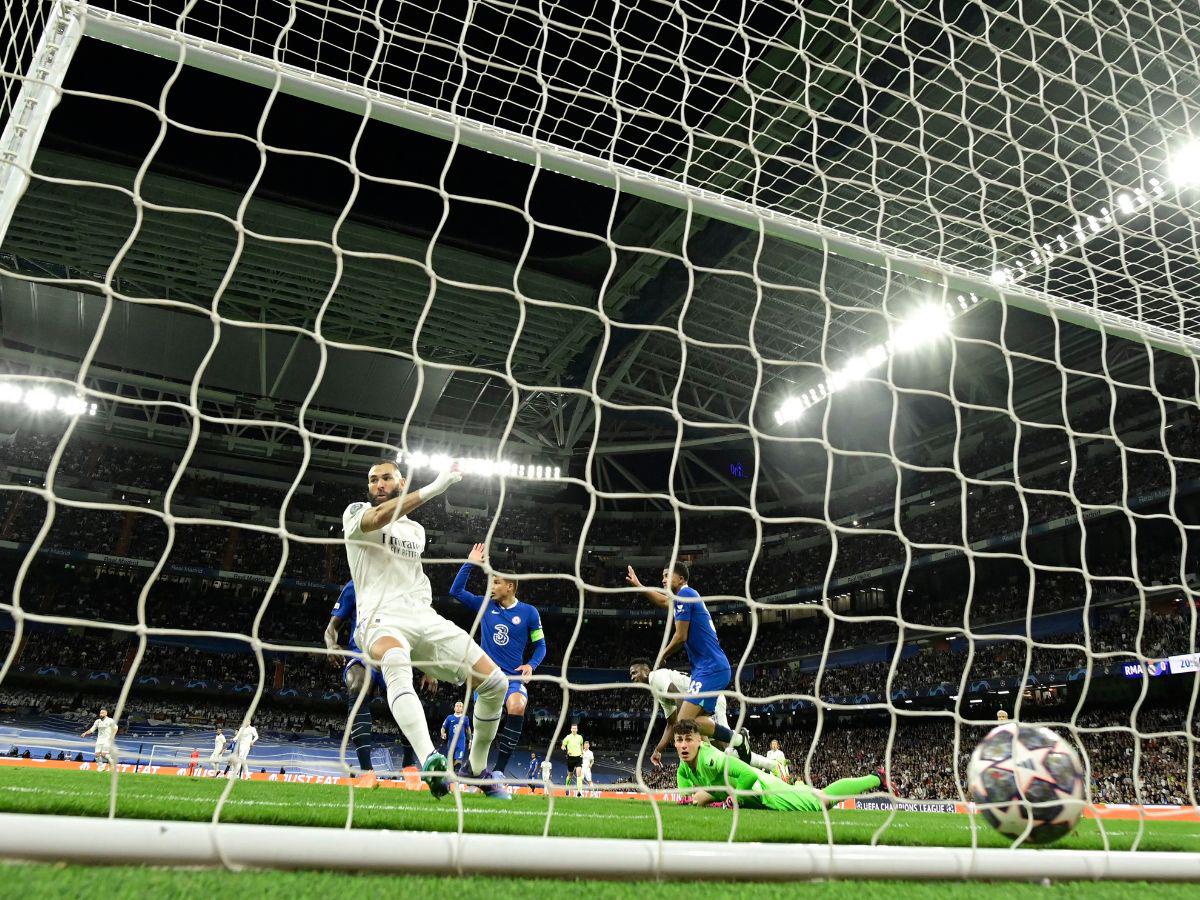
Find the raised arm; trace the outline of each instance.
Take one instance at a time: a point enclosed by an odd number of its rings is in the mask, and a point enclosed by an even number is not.
[[[485,597],[471,592],[467,589],[468,581],[476,566],[483,566],[485,545],[477,542],[473,547],[468,556],[468,561],[461,567],[454,580],[450,589],[450,595],[473,611],[478,611],[485,601]]]
[[[670,597],[665,593],[659,590],[649,588],[641,583],[635,571],[632,566],[627,566],[627,572],[626,581],[632,586],[640,589],[640,593],[651,602],[661,608],[667,608],[670,604]]]
[[[443,493],[451,486],[461,481],[462,475],[457,461],[446,470],[440,473],[434,481],[420,489],[408,492],[365,511],[360,520],[361,532],[368,533],[378,530],[394,520],[410,513],[424,503]]]

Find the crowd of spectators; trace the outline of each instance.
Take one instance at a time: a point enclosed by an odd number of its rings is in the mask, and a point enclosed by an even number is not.
[[[968,755],[991,725],[956,722],[949,713],[928,713],[922,715],[855,717],[827,716],[818,731],[813,724],[755,732],[756,747],[777,739],[789,761],[792,775],[820,786],[837,779],[871,773],[886,763],[898,794],[913,800],[955,800],[964,797]],[[1049,724],[1083,750],[1091,773],[1091,800],[1105,803],[1190,804],[1200,790],[1200,774],[1195,757],[1200,714],[1188,723],[1186,705],[1141,708],[1135,715],[1129,708],[1098,708],[1081,714],[1073,723],[1059,712],[1026,707],[1021,720]],[[188,702],[131,694],[123,714],[123,734],[136,736],[142,726],[184,725],[235,730],[246,714],[247,706],[207,699]],[[10,689],[0,691],[0,715],[52,714],[82,726],[91,720],[100,706],[113,706],[111,696],[93,693],[69,695]],[[290,710],[261,703],[252,718],[259,731],[280,738],[319,735],[340,741],[346,722],[344,712]],[[644,743],[646,720],[627,719],[607,724],[584,718],[584,729],[608,759],[635,757]],[[556,716],[528,720],[524,745],[540,752],[561,730]],[[674,756],[668,752],[664,767],[656,769],[646,763],[641,777],[652,790],[674,788]],[[436,697],[427,699],[434,734],[443,714],[461,695],[461,688],[442,685]],[[376,742],[403,745],[397,730],[385,715],[375,716]],[[16,756],[42,758],[42,751],[17,748]],[[1189,758],[1193,780],[1189,790]],[[593,696],[584,705],[594,706]]]
[[[1172,406],[1162,429],[1151,429],[1151,443],[1136,429],[1112,437],[1106,410],[1091,411],[1072,424],[1076,437],[1051,427],[1023,427],[1018,440],[981,441],[956,467],[971,479],[997,467],[1009,467],[980,484],[951,473],[904,470],[899,517],[895,515],[896,482],[840,489],[830,496],[830,513],[856,517],[857,525],[834,527],[819,524],[825,513],[823,501],[789,511],[818,522],[763,526],[762,535],[770,538],[749,577],[749,595],[758,598],[895,564],[932,549],[1017,534],[1038,523],[1061,518],[1077,523],[1081,504],[1119,507],[1142,496],[1200,476],[1200,422],[1193,408]],[[471,510],[434,502],[421,509],[420,517],[433,542],[471,543],[483,536],[495,515],[494,562],[522,573],[563,572],[563,565],[549,566],[513,542],[532,541],[556,549],[617,547],[588,558],[582,573],[585,582],[604,588],[623,585],[622,553],[661,552],[665,557],[676,532],[674,516],[649,509],[632,518],[598,512],[585,529],[582,511],[562,504],[541,505],[509,497],[501,507]],[[145,513],[59,507],[44,545],[156,560],[165,546],[168,528],[156,510],[180,460],[141,448],[106,445],[85,432],[76,432],[58,465],[55,485],[85,487]],[[173,495],[173,507],[220,524],[178,526],[168,563],[271,575],[281,560],[282,537],[237,526],[251,524],[273,528],[290,485],[282,480],[226,480],[214,474],[219,461],[192,459]],[[314,539],[335,536],[340,513],[356,489],[347,481],[313,469],[288,500],[287,531]],[[750,513],[702,513],[685,510],[680,521],[681,545],[706,544],[713,550],[745,549],[758,532]],[[289,541],[284,577],[335,583],[347,577],[339,547]],[[0,498],[0,538],[28,542],[46,518],[46,504],[34,494],[7,491]],[[53,434],[22,432],[0,447],[0,467],[44,474],[59,439]],[[747,595],[747,561],[708,563],[703,552],[692,561],[709,594]],[[541,602],[570,603],[579,594],[568,580],[538,581]],[[1157,575],[1178,581],[1180,547]],[[1143,427],[1155,424],[1158,409],[1143,411]],[[620,598],[592,595],[594,605],[620,602]]]
[[[794,521],[756,524],[750,512],[682,513],[679,544],[708,546],[693,559],[693,582],[705,596],[767,598],[896,565],[916,573],[910,580],[877,576],[878,602],[843,609],[817,602],[814,614],[751,626],[745,614],[717,612],[722,644],[740,670],[748,710],[806,697],[854,705],[856,697],[930,688],[978,680],[1083,668],[1091,657],[1097,679],[1119,662],[1196,652],[1198,638],[1186,602],[1171,610],[1145,601],[1145,589],[1195,571],[1195,547],[1174,523],[1135,517],[1139,497],[1173,489],[1171,512],[1180,521],[1199,517],[1190,482],[1200,477],[1200,420],[1193,407],[1168,402],[1168,416],[1142,396],[1118,418],[1101,405],[1072,416],[1070,431],[996,419],[989,434],[955,459],[916,454],[905,462],[940,470],[897,468],[868,484],[838,484],[828,497],[797,502],[788,512]],[[279,588],[268,600],[263,583],[167,571],[143,594],[145,571],[45,557],[29,568],[19,608],[35,615],[83,618],[102,627],[48,630],[31,620],[14,661],[21,667],[99,670],[122,679],[136,662],[139,677],[263,685],[272,699],[256,715],[258,726],[286,732],[341,730],[345,714],[282,700],[277,690],[318,691],[338,687],[337,667],[321,653],[264,649],[260,663],[244,642],[168,643],[153,635],[139,661],[136,636],[103,623],[257,636],[265,642],[316,647],[334,596],[330,589]],[[440,545],[480,540],[495,519],[492,563],[524,576],[520,594],[540,606],[576,608],[581,590],[564,571],[523,544],[533,542],[560,553],[582,546],[583,616],[546,617],[550,665],[621,669],[635,656],[655,657],[664,639],[663,620],[586,615],[591,610],[651,608],[638,596],[587,589],[625,587],[623,553],[667,555],[676,532],[675,517],[647,509],[631,517],[598,513],[588,524],[580,508],[508,497],[501,508],[485,490],[478,509],[431,502],[420,511],[434,557]],[[341,547],[293,540],[245,526],[276,527],[290,484],[279,478],[222,477],[220,460],[196,458],[173,491],[173,514],[210,520],[213,524],[176,524],[167,564],[272,576],[336,586],[348,576]],[[85,490],[129,508],[108,510],[57,505],[42,546],[157,562],[168,544],[161,499],[180,465],[167,448],[116,446],[79,429],[57,463],[55,488]],[[960,729],[956,767],[953,723],[935,715],[899,719],[897,725],[836,724],[821,733],[810,763],[814,783],[873,770],[889,738],[900,791],[915,798],[957,797],[964,757],[979,735],[973,726]],[[1130,732],[1130,710],[1087,713],[1081,738],[1095,769],[1096,800],[1180,803],[1188,795],[1187,764],[1196,748],[1180,735],[1147,736],[1180,728],[1179,712],[1144,710]],[[1075,551],[1059,547],[1055,572],[1016,564],[1002,576],[921,578],[911,560],[934,550],[1018,534],[1053,519],[1067,519],[1081,533]],[[652,705],[646,691],[537,680],[530,685],[531,737],[541,740],[558,726],[560,710],[593,716],[614,740],[638,738]],[[361,489],[335,473],[311,471],[287,501],[287,532],[310,538],[336,537],[343,507]],[[1074,608],[1086,600],[1095,607],[1087,632],[1067,631],[1026,639],[961,639],[961,630]],[[245,709],[210,697],[191,703],[135,689],[129,710],[149,721],[238,722]],[[41,486],[59,436],[25,431],[0,446],[0,465],[13,485]],[[32,492],[1,491],[0,540],[28,542],[43,528],[48,506]],[[817,652],[885,645],[896,659],[863,663],[830,656],[818,674],[801,659]],[[64,702],[23,687],[4,686],[0,706],[60,712]],[[791,759],[806,759],[814,734],[802,729],[778,734]],[[453,577],[455,565],[431,563],[427,568],[439,596]],[[450,705],[463,689],[441,684],[431,710]],[[708,552],[736,549],[743,557],[714,563]],[[758,534],[766,538],[753,565],[746,551]],[[1112,514],[1081,519],[1086,508],[1101,506]],[[465,625],[472,617],[451,604],[448,613]],[[386,714],[377,717],[377,730],[395,732]],[[12,634],[0,631],[0,651],[6,651]]]

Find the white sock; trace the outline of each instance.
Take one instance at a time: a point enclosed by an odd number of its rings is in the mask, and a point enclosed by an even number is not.
[[[496,668],[478,687],[473,721],[474,729],[473,743],[470,752],[469,764],[472,774],[479,775],[487,768],[488,758],[492,743],[498,730],[503,705],[508,686],[508,677]]]
[[[772,772],[774,768],[772,762],[765,757],[757,753],[751,753],[750,762],[753,767],[766,772]]]
[[[408,651],[394,646],[384,654],[380,662],[380,666],[387,688],[388,705],[398,726],[422,765],[434,751],[434,746],[430,737],[423,707],[414,689],[411,664]]]

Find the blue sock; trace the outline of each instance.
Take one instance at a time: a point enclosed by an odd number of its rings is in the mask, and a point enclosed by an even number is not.
[[[712,737],[712,741],[723,743],[728,745],[732,745],[733,733],[729,728],[718,724],[714,724],[714,731]]]
[[[516,715],[509,713],[506,717],[496,742],[498,749],[498,753],[495,767],[498,772],[503,774],[518,743],[522,732],[524,715]]]
[[[360,707],[353,721],[350,731],[350,739],[354,747],[362,771],[371,771],[373,767],[371,759],[373,718],[368,703],[364,702]]]

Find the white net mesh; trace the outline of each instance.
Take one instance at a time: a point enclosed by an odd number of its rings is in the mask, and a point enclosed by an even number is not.
[[[597,4],[586,15],[565,5],[276,3],[195,4],[23,5],[5,18],[4,235],[0,255],[5,452],[0,517],[10,630],[0,678],[14,710],[45,694],[99,686],[63,707],[116,706],[121,758],[175,764],[200,738],[178,724],[258,724],[260,769],[331,777],[351,770],[345,690],[319,639],[346,568],[340,517],[378,455],[402,451],[421,480],[453,456],[471,459],[464,483],[414,513],[431,540],[425,555],[440,612],[487,632],[444,594],[472,542],[487,542],[494,570],[515,572],[546,623],[549,655],[530,686],[525,732],[508,773],[536,788],[572,721],[596,742],[600,779],[645,794],[674,784],[647,761],[661,732],[648,691],[625,680],[632,658],[656,658],[671,632],[623,583],[628,563],[648,582],[669,560],[687,559],[732,665],[729,718],[750,727],[759,753],[774,736],[796,775],[817,786],[884,766],[899,797],[963,803],[965,759],[998,712],[1051,724],[1083,750],[1093,817],[1080,846],[1197,849],[1157,825],[1149,805],[1197,806],[1195,551],[1197,465],[1196,272],[1195,15],[1176,8],[1020,4],[945,17],[940,5]],[[913,821],[838,810],[783,830],[796,840],[904,841]],[[37,50],[43,24],[82,16],[79,48],[47,58],[67,74],[53,115]],[[38,730],[14,717],[0,743],[77,753],[41,699]],[[387,823],[458,830],[490,820],[460,799],[451,818],[400,802]],[[405,752],[384,705],[375,704],[376,764],[399,771]],[[552,804],[519,810],[548,833],[594,814]],[[657,803],[646,837],[694,836],[696,827]],[[355,824],[380,824],[365,799],[327,802]],[[999,842],[968,819],[934,842]],[[736,837],[776,835],[739,810],[731,826]],[[458,689],[426,701],[435,733]],[[1113,803],[1136,804],[1134,825],[1105,825]],[[216,817],[245,796],[229,781]],[[111,781],[111,810],[127,784]]]

